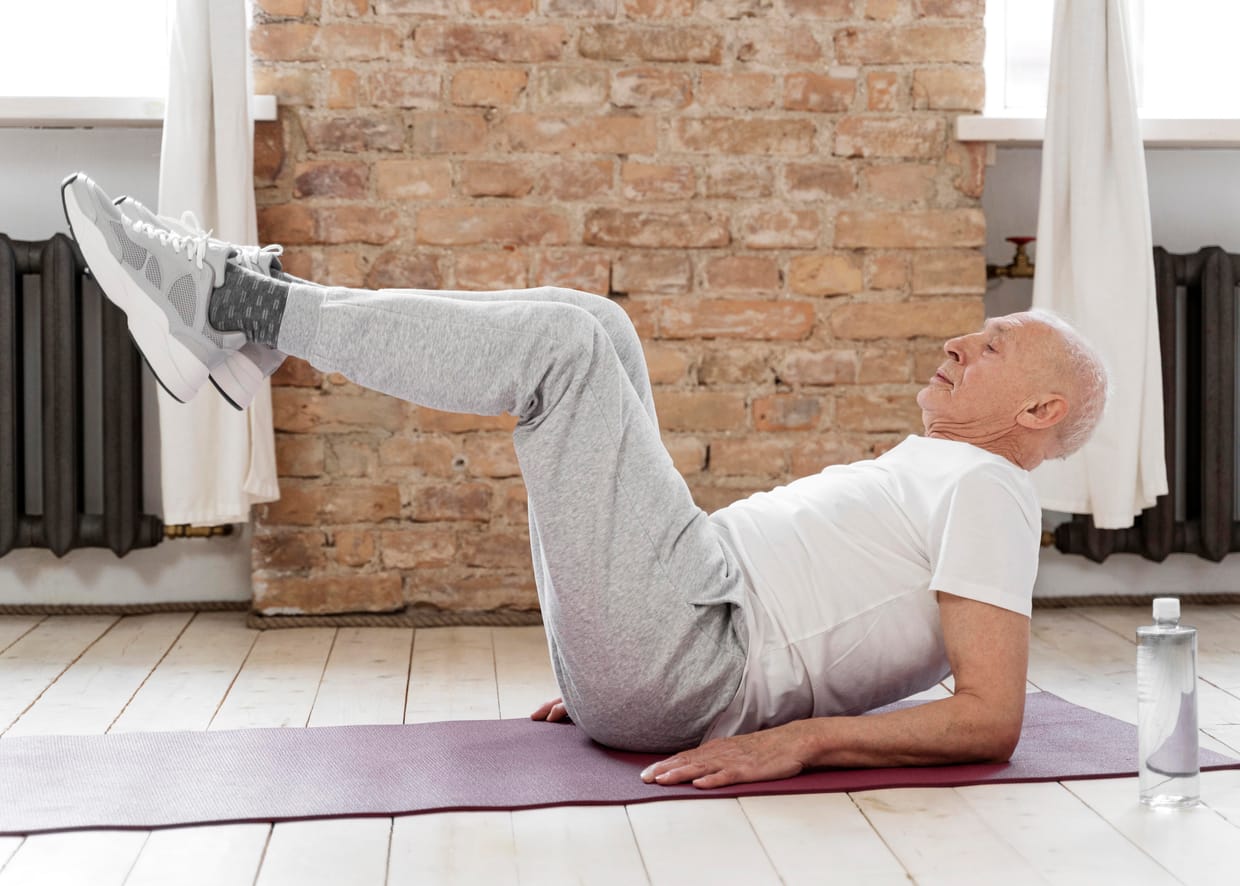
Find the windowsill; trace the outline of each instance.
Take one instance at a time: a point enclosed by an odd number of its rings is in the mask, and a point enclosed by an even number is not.
[[[79,128],[102,127],[162,127],[164,113],[164,99],[153,97],[0,97],[0,128]],[[254,120],[276,120],[277,103],[275,95],[255,95],[252,100]]]
[[[1240,119],[1172,118],[1143,118],[1141,122],[1144,142],[1147,147],[1214,148],[1240,148]],[[982,141],[1008,146],[1038,146],[1042,144],[1045,122],[1043,118],[987,115],[964,115],[956,118],[956,138],[961,141]]]

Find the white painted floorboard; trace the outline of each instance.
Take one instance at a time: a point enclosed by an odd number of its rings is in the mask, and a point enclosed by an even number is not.
[[[705,799],[615,807],[581,807],[191,827],[144,832],[102,831],[0,838],[0,884],[268,886],[335,884],[781,883],[949,884],[1235,883],[1240,864],[1240,770],[1202,774],[1202,808],[1163,815],[1137,805],[1135,779],[727,799]],[[540,629],[513,628],[248,630],[239,613],[111,617],[0,618],[0,735],[149,730],[318,726],[524,716],[557,693]],[[1030,684],[1130,721],[1135,714],[1133,627],[1146,621],[1145,607],[1035,612]],[[1217,748],[1240,745],[1240,608],[1186,607],[1185,621],[1201,628],[1202,723]],[[948,695],[951,680],[920,695],[924,699]]]

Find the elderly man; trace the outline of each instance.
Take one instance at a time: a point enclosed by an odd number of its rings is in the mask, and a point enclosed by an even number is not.
[[[911,436],[878,459],[832,468],[708,514],[698,507],[662,444],[640,343],[624,312],[605,298],[555,287],[494,293],[359,290],[318,286],[283,275],[271,248],[231,247],[123,200],[119,208],[89,179],[77,173],[62,188],[67,219],[101,288],[126,314],[134,338],[163,387],[182,402],[227,374],[237,404],[253,394],[235,394],[238,378],[258,384],[287,352],[376,390],[436,409],[518,417],[513,440],[527,489],[533,562],[553,669],[563,697],[540,707],[534,719],[572,719],[597,741],[620,748],[676,753],[641,774],[648,781],[704,787],[790,776],[808,767],[888,766],[1007,759],[1018,741],[1023,716],[1031,591],[1037,564],[1040,513],[1027,472],[1045,459],[1067,455],[1085,441],[1102,409],[1107,379],[1095,354],[1070,328],[1050,317],[1029,312],[989,321],[981,331],[946,342],[942,366],[918,396],[927,436]],[[933,685],[951,672],[956,679],[954,696],[897,712],[857,716]]]

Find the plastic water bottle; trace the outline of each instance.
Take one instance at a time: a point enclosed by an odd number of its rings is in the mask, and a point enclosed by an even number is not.
[[[1138,741],[1140,802],[1155,807],[1177,807],[1193,805],[1199,801],[1199,744],[1196,687],[1197,629],[1179,624],[1181,602],[1176,598],[1158,598],[1153,601],[1154,625],[1137,628]]]

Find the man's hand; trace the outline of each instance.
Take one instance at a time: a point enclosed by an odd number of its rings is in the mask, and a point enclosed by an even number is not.
[[[694,787],[706,789],[740,783],[787,778],[799,774],[807,765],[804,720],[758,732],[714,740],[654,764],[640,774],[644,782],[670,785],[691,781]]]
[[[541,706],[531,715],[531,719],[540,721],[557,722],[568,719],[568,715],[564,704],[562,698],[557,698],[553,700],[545,703]]]

